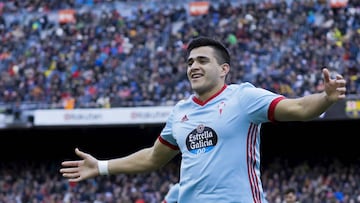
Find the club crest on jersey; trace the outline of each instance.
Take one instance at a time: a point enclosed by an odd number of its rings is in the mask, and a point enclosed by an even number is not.
[[[210,151],[215,147],[217,143],[218,137],[216,133],[213,129],[202,124],[200,124],[187,136],[186,141],[187,148],[191,153],[196,154],[200,154],[205,153]]]
[[[219,105],[218,103],[219,114],[221,115],[225,106],[225,102],[222,101]]]

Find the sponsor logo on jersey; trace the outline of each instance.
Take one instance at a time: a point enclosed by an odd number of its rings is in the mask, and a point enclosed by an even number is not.
[[[218,137],[216,133],[213,129],[202,124],[198,126],[197,127],[197,128],[190,132],[186,139],[186,144],[187,148],[191,153],[196,154],[200,154],[205,153],[210,151],[215,147],[217,143]]]

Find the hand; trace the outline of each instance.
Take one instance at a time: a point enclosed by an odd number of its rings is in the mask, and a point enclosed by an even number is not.
[[[60,164],[64,167],[60,169],[60,173],[62,173],[63,177],[68,178],[69,182],[77,182],[100,175],[99,174],[99,172],[97,164],[98,160],[89,154],[83,152],[76,148],[75,151],[76,155],[80,157],[83,160],[69,161],[65,161]]]
[[[324,83],[325,87],[325,91],[329,101],[334,102],[335,102],[346,97],[345,92],[346,94],[346,82],[340,74],[337,74],[335,79],[331,79],[330,76],[329,70],[326,68],[324,68],[323,71]]]

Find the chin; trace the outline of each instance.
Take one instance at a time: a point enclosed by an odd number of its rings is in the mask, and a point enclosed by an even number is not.
[[[192,88],[195,93],[196,91],[196,93],[201,95],[202,94],[207,91],[204,91],[204,87],[198,86],[199,87],[194,87]]]
[[[201,89],[201,86],[197,84],[193,84],[192,82],[191,86],[192,90],[196,92],[200,89]]]

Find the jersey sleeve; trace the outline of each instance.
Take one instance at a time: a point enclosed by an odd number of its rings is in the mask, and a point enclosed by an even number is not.
[[[172,129],[174,115],[175,109],[173,109],[168,118],[166,122],[165,126],[162,130],[158,139],[162,143],[173,149],[178,149],[178,146],[176,141],[173,136]]]
[[[270,91],[262,88],[258,88],[249,83],[245,83],[241,92],[240,90],[240,95],[239,99],[246,101],[241,104],[248,104],[240,108],[245,110],[252,122],[256,123],[260,123],[272,121],[275,121],[274,116],[275,108],[279,101],[285,98],[284,96]]]
[[[278,103],[283,99],[285,99],[285,97],[284,96],[280,96],[278,97],[273,100],[272,101],[269,107],[268,113],[268,117],[269,121],[274,122],[276,122],[275,117],[275,108]]]

